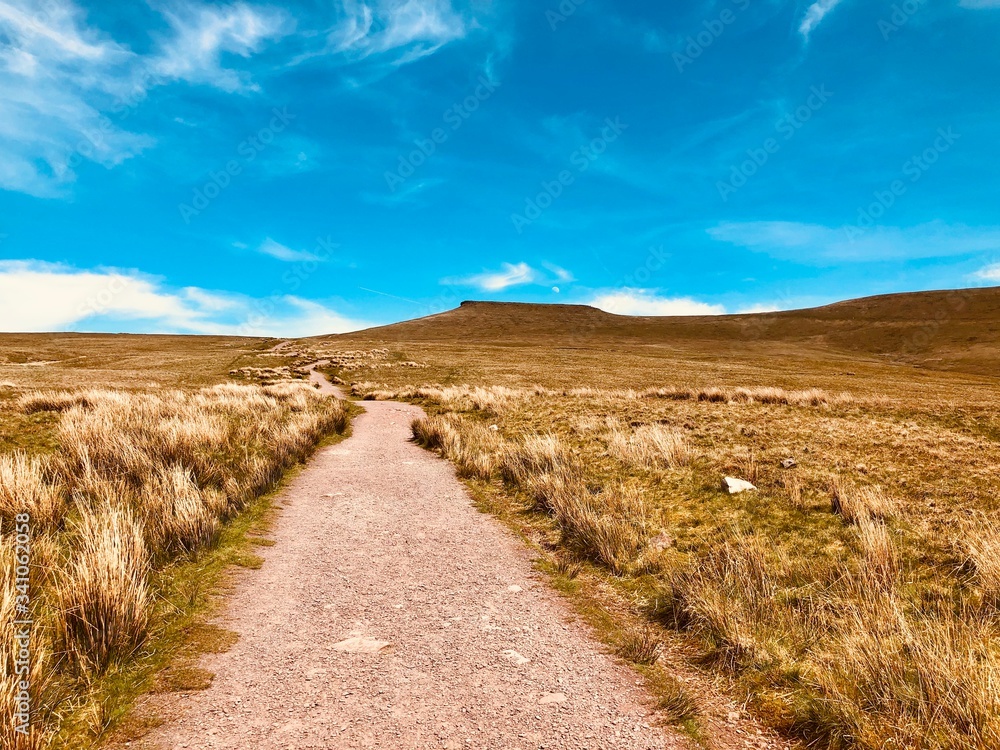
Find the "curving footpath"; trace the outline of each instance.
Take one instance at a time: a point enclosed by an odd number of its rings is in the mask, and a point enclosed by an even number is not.
[[[495,520],[476,511],[449,464],[409,442],[411,420],[422,413],[417,407],[391,402],[367,402],[348,440],[320,452],[282,494],[283,508],[272,530],[276,545],[263,550],[264,568],[242,575],[220,624],[241,634],[238,642],[228,653],[205,656],[201,665],[217,674],[209,690],[170,698],[169,720],[142,743],[162,748],[230,748],[241,750],[476,748],[527,750],[531,748],[641,749],[686,747],[684,740],[658,727],[634,674],[604,653],[533,570],[527,549]],[[328,393],[335,390],[315,371],[312,378]]]

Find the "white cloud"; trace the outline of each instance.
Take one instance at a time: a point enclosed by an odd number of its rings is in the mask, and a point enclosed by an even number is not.
[[[513,286],[536,283],[539,279],[539,273],[525,262],[515,264],[503,263],[502,270],[494,272],[487,272],[466,277],[445,279],[442,283],[453,285],[476,287],[483,291],[500,291]]]
[[[543,262],[542,265],[545,269],[552,273],[557,281],[565,283],[574,281],[575,279],[572,273],[568,270],[548,262]]]
[[[776,312],[782,309],[774,304],[764,303],[757,303],[737,310],[735,314],[759,314]]]
[[[972,274],[972,278],[979,281],[1000,283],[1000,263],[994,263],[979,270]]]
[[[840,4],[842,0],[817,0],[809,6],[803,19],[800,24],[799,29],[800,34],[807,40],[808,40],[812,32],[823,20],[826,16]]]
[[[502,262],[500,271],[490,271],[463,277],[451,277],[442,279],[441,283],[451,285],[475,287],[483,291],[501,291],[510,287],[531,284],[550,286],[558,282],[567,283],[575,281],[574,275],[568,270],[546,261],[540,264],[548,271],[548,275],[524,262],[514,264]]]
[[[863,231],[854,226],[835,228],[821,225],[779,221],[754,222],[724,222],[707,231],[712,238],[765,253],[771,256],[807,264],[823,265],[841,261],[859,262],[942,257],[1000,250],[1000,227],[972,227],[935,221],[911,227],[879,227]]]
[[[268,237],[258,248],[259,253],[287,262],[319,262],[325,260],[318,255],[308,251],[296,250],[279,243]]]
[[[267,41],[280,38],[290,32],[294,25],[292,19],[283,10],[272,8],[254,8],[241,2],[226,6],[187,4],[177,5],[163,12],[172,29],[172,36],[164,40],[158,53],[149,62],[150,74],[168,80],[181,80],[208,85],[230,92],[259,90],[246,72],[224,67],[222,61],[224,54],[247,58],[261,49]]]
[[[586,304],[614,314],[636,316],[686,316],[721,315],[726,313],[724,306],[706,303],[687,297],[671,298],[659,296],[651,290],[625,288],[598,294]]]
[[[149,137],[124,131],[103,118],[100,110],[131,91],[131,70],[137,56],[102,33],[86,26],[84,14],[69,0],[52,0],[42,5],[28,0],[0,0],[0,123],[0,189],[15,190],[43,197],[59,195],[61,186],[74,180],[74,167],[85,159],[109,167],[120,163],[153,144]]]
[[[31,332],[77,330],[115,330],[260,336],[302,336],[344,332],[367,327],[367,323],[350,319],[319,303],[289,295],[257,299],[226,292],[209,291],[194,287],[175,290],[168,289],[159,280],[137,272],[111,269],[81,269],[29,260],[0,262],[0,330],[7,332]]]
[[[447,43],[464,37],[467,31],[465,22],[452,6],[450,0],[378,0],[372,4],[347,0],[344,4],[346,16],[330,35],[328,42],[333,51],[349,53],[361,58],[376,54],[398,52],[397,64],[403,64],[431,54]]]
[[[143,100],[149,88],[178,80],[214,86],[225,91],[244,91],[256,88],[244,72],[223,67],[224,56],[245,58],[258,51],[266,40],[277,38],[291,29],[288,15],[277,9],[255,9],[243,3],[219,7],[192,3],[168,5],[163,12],[172,30],[158,39],[155,52],[140,56],[87,23],[86,14],[70,0],[0,0],[0,188],[43,197],[63,196],[81,163],[89,161],[111,168],[155,145],[152,137],[123,129],[121,115]]]

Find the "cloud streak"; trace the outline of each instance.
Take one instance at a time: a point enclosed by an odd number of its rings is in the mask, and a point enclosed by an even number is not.
[[[576,280],[569,270],[543,260],[541,265],[548,273],[538,270],[525,262],[513,263],[502,263],[500,270],[484,272],[462,277],[449,277],[441,280],[442,284],[457,286],[473,287],[485,292],[498,292],[512,287],[532,284],[539,285],[547,285],[555,283],[570,283]]]
[[[142,99],[150,88],[179,80],[211,86],[226,92],[245,92],[257,89],[246,73],[221,66],[222,55],[247,58],[261,49],[265,42],[286,35],[293,25],[284,10],[256,9],[243,3],[219,7],[192,3],[167,6],[163,11],[171,30],[158,39],[154,53],[139,55],[88,24],[83,11],[70,0],[52,0],[41,5],[27,0],[0,0],[0,37],[7,43],[0,45],[0,189],[23,192],[38,197],[61,197],[75,178],[77,169],[85,160],[112,168],[154,146],[155,139],[145,134],[129,132],[105,113],[122,114]]]
[[[484,291],[492,292],[501,291],[511,287],[536,283],[539,279],[539,273],[525,262],[515,264],[503,263],[500,271],[485,272],[464,277],[443,279],[442,283],[450,285],[474,287]]]
[[[236,3],[232,5],[219,7],[210,5],[184,4],[165,10],[164,15],[172,30],[172,35],[164,40],[160,50],[149,62],[149,70],[153,76],[167,81],[179,80],[208,85],[230,93],[260,90],[259,86],[251,81],[248,72],[222,67],[222,55],[227,54],[247,58],[260,51],[267,41],[279,39],[291,32],[295,22],[285,11],[273,8],[254,8],[243,3]]]
[[[709,236],[716,240],[743,247],[775,257],[808,265],[827,265],[845,262],[870,262],[943,257],[1000,250],[1000,226],[974,227],[935,221],[911,227],[881,227],[858,233],[855,227],[834,228],[815,224],[781,221],[761,221],[757,222],[724,222],[708,230]]]
[[[258,253],[286,262],[321,262],[327,259],[320,256],[315,253],[307,251],[293,249],[275,241],[268,237],[258,248]]]
[[[843,0],[817,0],[809,6],[799,26],[799,32],[806,41],[808,41],[812,33],[831,11],[832,12]]]
[[[404,64],[432,54],[447,43],[464,37],[467,32],[466,23],[452,6],[450,0],[380,0],[371,4],[349,0],[345,4],[346,16],[328,36],[328,46],[331,51],[345,54],[361,59],[377,54],[392,53],[397,55],[394,64]]]

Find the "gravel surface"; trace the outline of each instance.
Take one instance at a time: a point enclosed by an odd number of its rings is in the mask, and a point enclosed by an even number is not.
[[[142,743],[165,748],[303,749],[308,748],[685,748],[684,740],[653,724],[650,706],[633,673],[604,653],[533,570],[526,547],[496,521],[476,511],[449,464],[408,442],[410,421],[422,413],[417,407],[395,403],[367,403],[350,439],[321,451],[283,493],[284,506],[272,531],[276,545],[263,550],[264,567],[242,577],[220,624],[241,634],[240,641],[227,653],[203,657],[201,665],[217,674],[207,691],[170,697],[169,720]]]

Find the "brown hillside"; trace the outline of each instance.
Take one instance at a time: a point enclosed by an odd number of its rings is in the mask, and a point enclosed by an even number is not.
[[[740,350],[759,349],[761,344],[799,345],[814,350],[869,355],[909,364],[988,375],[1000,372],[1000,288],[987,288],[886,295],[842,302],[818,308],[765,314],[689,317],[638,317],[615,315],[588,306],[482,302],[465,302],[458,308],[440,314],[336,337],[345,340],[396,342],[449,342],[570,347],[602,347],[618,345],[668,345],[689,349],[704,346],[737,354]]]

